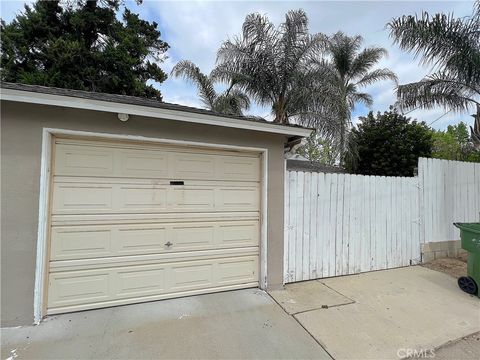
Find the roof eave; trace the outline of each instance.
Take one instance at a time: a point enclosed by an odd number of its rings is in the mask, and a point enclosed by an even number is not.
[[[156,108],[145,106],[98,100],[51,94],[20,90],[0,88],[0,99],[8,101],[38,104],[56,106],[79,109],[99,111],[114,113],[125,113],[130,115],[134,115],[171,120],[210,125],[280,134],[288,136],[300,136],[304,137],[309,136],[312,130],[299,127],[291,127],[268,123],[255,122],[215,115],[201,114],[178,110]]]

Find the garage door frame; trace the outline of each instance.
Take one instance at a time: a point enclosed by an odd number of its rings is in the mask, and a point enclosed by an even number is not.
[[[109,140],[145,142],[154,143],[161,145],[193,146],[221,150],[231,150],[257,152],[261,154],[261,174],[260,237],[260,289],[267,289],[267,197],[268,185],[268,149],[264,148],[249,147],[168,139],[154,138],[132,135],[124,135],[51,128],[43,128],[42,141],[40,180],[39,211],[35,278],[34,301],[34,321],[37,325],[46,314],[47,310],[46,294],[48,274],[49,239],[50,215],[52,169],[52,150],[54,142],[54,137],[65,136],[98,140]]]

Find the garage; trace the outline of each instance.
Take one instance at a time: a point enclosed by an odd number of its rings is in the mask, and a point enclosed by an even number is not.
[[[284,220],[285,154],[312,130],[292,125],[275,124],[260,118],[221,114],[212,111],[136,97],[2,82],[0,86],[1,118],[1,219],[1,326],[18,326],[40,323],[46,316],[136,303],[153,302],[161,310],[167,299],[247,288],[276,289],[284,286]]]
[[[54,138],[48,275],[47,314],[52,314],[232,289],[259,287],[260,196],[260,154],[235,151],[221,151],[204,148],[158,145],[148,143],[95,141],[64,138]]]

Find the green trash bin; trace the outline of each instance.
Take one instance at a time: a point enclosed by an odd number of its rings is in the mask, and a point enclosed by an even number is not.
[[[461,289],[467,293],[480,296],[478,292],[478,288],[480,285],[480,223],[454,223],[455,226],[460,229],[461,243],[462,248],[468,252],[467,272],[467,276],[460,277],[458,280],[458,284]]]

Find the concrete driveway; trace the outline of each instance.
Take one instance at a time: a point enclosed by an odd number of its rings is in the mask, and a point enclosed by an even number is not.
[[[299,283],[287,285],[285,290],[272,291],[271,295],[311,333],[335,359],[394,359],[414,355],[423,358],[430,358],[433,350],[446,343],[480,331],[480,300],[459,290],[454,277],[419,266],[410,267]],[[480,352],[476,352],[475,359],[480,358]]]
[[[264,292],[257,289],[243,290],[197,296],[89,311],[49,317],[38,326],[2,329],[1,350],[2,359],[123,359],[259,359],[290,359],[294,358],[315,359],[331,359],[319,344],[298,324],[296,320],[287,314]]]

